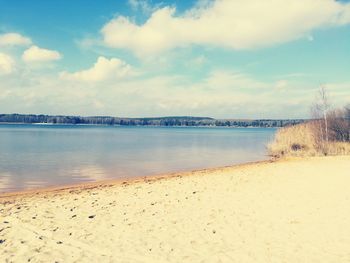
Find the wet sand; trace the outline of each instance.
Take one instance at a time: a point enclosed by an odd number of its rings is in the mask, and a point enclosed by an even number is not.
[[[59,188],[0,195],[0,262],[270,262],[350,262],[350,155],[342,157],[321,157],[264,162],[155,177],[140,178],[128,181],[114,181]]]

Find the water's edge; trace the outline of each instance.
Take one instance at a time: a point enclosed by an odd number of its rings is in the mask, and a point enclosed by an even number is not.
[[[100,187],[109,187],[119,185],[126,185],[147,182],[170,179],[176,177],[180,177],[196,175],[201,174],[206,174],[218,171],[222,171],[228,169],[238,169],[250,166],[270,163],[278,161],[282,161],[282,159],[277,160],[271,159],[262,160],[235,164],[226,166],[218,167],[214,167],[184,171],[172,172],[170,173],[142,176],[119,178],[106,180],[86,182],[73,184],[50,186],[34,189],[6,192],[0,192],[0,200],[9,198],[14,197],[20,197],[28,195],[37,195],[43,193],[56,193],[66,191],[77,190],[92,189]]]

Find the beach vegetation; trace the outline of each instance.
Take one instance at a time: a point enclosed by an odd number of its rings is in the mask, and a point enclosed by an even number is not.
[[[318,96],[318,100],[313,104],[311,112],[313,117],[310,121],[303,123],[280,128],[276,133],[272,142],[268,144],[268,154],[274,158],[294,156],[314,156],[337,155],[350,155],[350,104],[340,109],[331,109],[326,91],[324,87],[321,87]]]

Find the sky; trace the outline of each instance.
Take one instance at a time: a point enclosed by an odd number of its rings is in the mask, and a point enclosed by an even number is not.
[[[127,117],[182,116],[206,116],[220,118],[310,118],[310,108],[317,98],[317,92],[321,85],[325,87],[333,107],[342,107],[350,102],[350,1],[320,0],[185,0],[106,0],[102,1],[88,0],[0,0],[0,113],[60,114],[89,116],[102,115]]]

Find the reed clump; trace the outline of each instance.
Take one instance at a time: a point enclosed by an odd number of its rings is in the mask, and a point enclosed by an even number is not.
[[[350,155],[350,142],[349,138],[350,130],[350,124],[349,120],[336,118],[329,121],[327,135],[325,132],[325,123],[321,120],[316,120],[293,126],[284,127],[278,130],[273,141],[268,146],[269,155],[275,158],[288,157],[324,156],[327,155]]]
[[[304,123],[299,125],[284,127],[279,129],[276,133],[274,140],[268,145],[268,149],[269,155],[273,157],[278,158],[285,156],[313,156],[318,155],[317,151],[316,142],[312,127],[308,123]]]

